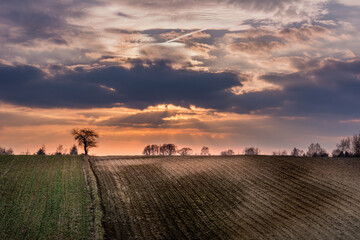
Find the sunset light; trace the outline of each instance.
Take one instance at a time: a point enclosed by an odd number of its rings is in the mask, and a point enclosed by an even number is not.
[[[98,155],[117,154],[140,154],[145,144],[173,142],[180,146],[193,147],[194,153],[199,153],[202,146],[207,144],[215,155],[228,146],[240,152],[247,145],[259,146],[264,154],[269,154],[274,150],[285,149],[289,150],[295,146],[304,149],[312,142],[319,142],[327,149],[332,149],[341,137],[352,135],[360,129],[357,110],[359,103],[359,17],[360,7],[357,2],[348,0],[254,1],[157,1],[60,1],[56,3],[44,0],[30,2],[26,1],[20,9],[15,2],[1,3],[1,10],[0,89],[0,146],[12,147],[16,153],[33,152],[44,144],[51,153],[60,143],[68,148],[74,143],[69,133],[75,127],[92,127],[100,133],[99,146],[93,153]]]

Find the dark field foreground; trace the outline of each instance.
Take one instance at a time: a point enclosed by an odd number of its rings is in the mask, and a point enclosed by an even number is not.
[[[360,239],[360,159],[329,159],[258,156],[254,157],[236,156],[232,157],[157,157],[153,158],[137,157],[100,157],[91,159],[92,167],[97,177],[104,211],[104,225],[107,239]]]
[[[0,239],[8,240],[9,239],[91,239],[91,231],[90,195],[88,192],[83,172],[83,162],[80,157],[60,156],[0,156]]]

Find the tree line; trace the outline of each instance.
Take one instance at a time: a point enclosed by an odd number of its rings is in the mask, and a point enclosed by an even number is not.
[[[83,147],[84,153],[86,155],[88,155],[89,149],[92,148],[97,147],[97,138],[99,138],[99,135],[93,130],[88,128],[84,128],[82,129],[72,129],[71,133],[78,144],[78,146]],[[67,150],[60,144],[57,148],[55,153],[52,155],[67,155]],[[74,144],[70,149],[68,155],[78,155],[78,150],[76,145]],[[45,144],[41,146],[36,153],[36,155],[46,155],[46,149]]]
[[[48,155],[70,155],[74,156],[79,155],[78,153],[78,149],[76,145],[75,144],[70,147],[69,152],[68,150],[64,148],[64,146],[60,144],[56,149],[57,150],[53,153],[52,153]],[[46,148],[46,147],[47,146],[43,145],[33,154],[36,155],[47,155]],[[24,155],[28,155],[30,154],[26,154]]]
[[[82,129],[73,129],[71,132],[78,144],[78,146],[83,147],[84,153],[86,155],[88,155],[89,149],[92,148],[97,147],[97,138],[99,138],[99,135],[93,130],[88,128],[84,128]],[[65,148],[64,150],[64,146],[60,144],[57,148],[55,152],[50,155],[78,155],[78,149],[76,145],[71,146],[69,152]],[[7,149],[0,147],[0,155],[13,155],[13,151],[11,148]],[[44,144],[33,154],[36,155],[47,155],[46,151],[46,147]],[[23,155],[30,155],[30,151],[26,151]]]
[[[352,136],[341,139],[339,143],[336,144],[336,148],[332,151],[331,155],[334,157],[360,157],[360,133]],[[179,149],[175,144],[171,143],[172,144],[164,144],[160,145],[154,144],[145,146],[142,154],[147,156],[154,155],[167,155],[169,156],[177,154],[182,155],[192,155],[193,153],[192,149],[188,147],[181,148]],[[295,147],[292,150],[289,154],[286,150],[278,151],[274,151],[272,155],[287,156],[293,156],[298,157],[302,156],[307,157],[329,157],[329,153],[325,149],[321,147],[319,143],[311,143],[308,147],[307,151],[305,151]],[[253,147],[245,147],[242,153],[244,155],[259,155],[261,151],[259,148],[251,146]],[[220,155],[223,156],[235,155],[235,152],[231,149],[220,151]],[[200,155],[211,155],[210,152],[209,147],[203,146],[200,152]]]
[[[336,148],[332,151],[331,155],[334,157],[360,157],[360,133],[352,136],[341,139],[339,143],[336,144]],[[184,147],[179,149],[174,143],[166,143],[161,145],[153,144],[145,146],[145,147],[142,153],[147,156],[154,155],[164,155],[170,156],[178,154],[183,156],[192,155],[194,151],[189,147]],[[85,155],[88,155],[89,149],[92,148],[97,147],[97,139],[99,136],[94,130],[87,128],[81,129],[73,129],[71,133],[78,144],[78,146],[83,148]],[[274,151],[272,155],[281,155],[283,156],[288,155],[298,157],[298,156],[317,157],[328,157],[329,155],[325,149],[321,147],[319,143],[311,143],[306,152],[298,148],[294,147],[289,155],[286,150],[278,151]],[[69,152],[61,145],[58,146],[56,150],[52,155],[78,155],[78,149],[75,144],[70,148]],[[260,155],[260,149],[256,147],[245,147],[242,154],[247,155]],[[13,155],[13,148],[4,148],[0,147],[0,155]],[[44,144],[33,154],[40,155],[46,155],[46,148]],[[211,155],[209,147],[203,146],[200,151],[200,155]],[[235,155],[235,152],[231,149],[220,151],[220,155],[224,156],[231,155]],[[28,150],[24,155],[29,155]]]
[[[151,156],[152,155],[165,155],[170,156],[178,154],[184,156],[191,155],[193,154],[193,150],[189,147],[184,147],[180,149],[174,144],[172,143],[166,143],[161,145],[153,144],[145,146],[143,151],[143,155]],[[209,148],[205,146],[201,148],[201,155],[210,155]]]

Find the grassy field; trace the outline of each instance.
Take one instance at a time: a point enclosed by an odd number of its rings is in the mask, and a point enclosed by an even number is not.
[[[104,225],[107,239],[312,239],[360,239],[360,159],[301,158],[264,156],[194,157],[100,157],[91,159],[92,168],[97,178],[104,211]]]
[[[87,188],[83,172],[83,162],[80,157],[60,156],[0,156],[0,239],[91,239],[91,214],[90,210],[91,200]]]

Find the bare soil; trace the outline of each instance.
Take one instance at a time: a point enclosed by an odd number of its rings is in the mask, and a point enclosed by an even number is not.
[[[360,159],[306,158],[262,156],[207,157],[193,156],[191,157],[97,157],[90,160],[92,168],[96,176],[104,213],[103,222],[106,239],[360,239]]]

